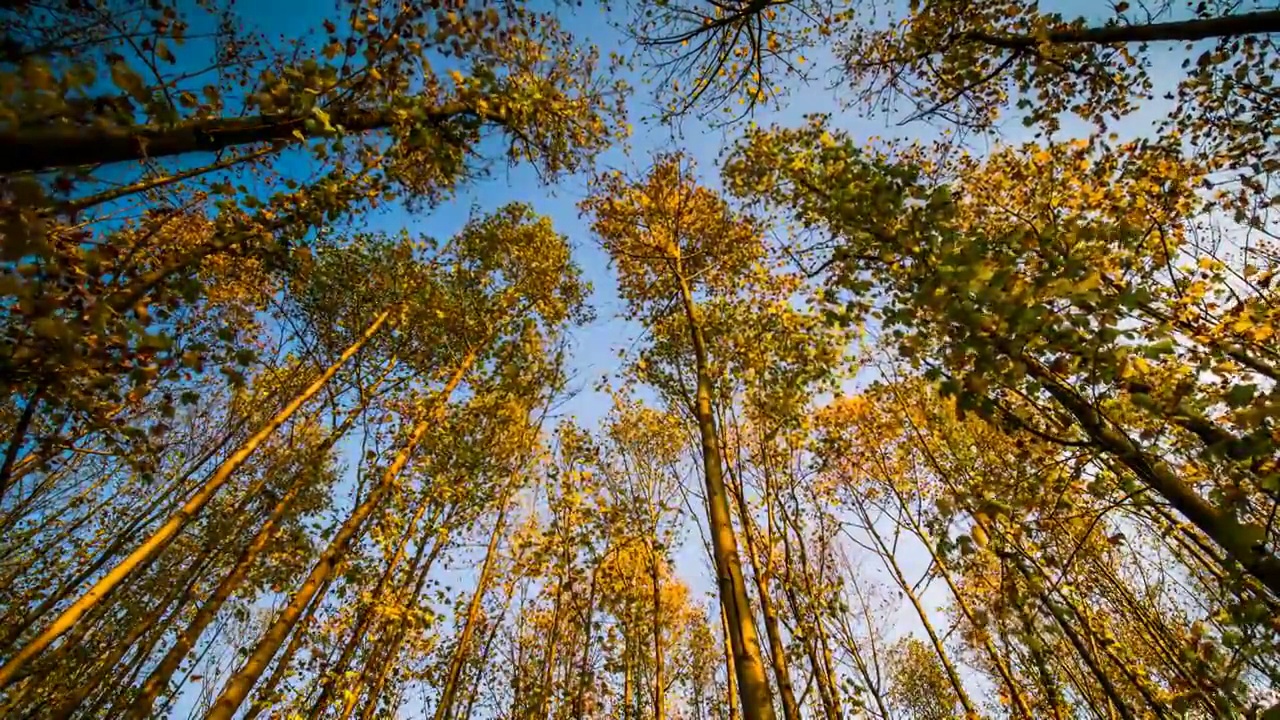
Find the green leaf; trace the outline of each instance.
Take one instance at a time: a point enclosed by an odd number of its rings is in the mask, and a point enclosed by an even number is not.
[[[1239,384],[1232,387],[1226,394],[1226,400],[1231,407],[1236,408],[1240,408],[1249,405],[1255,396],[1257,389],[1256,384]]]

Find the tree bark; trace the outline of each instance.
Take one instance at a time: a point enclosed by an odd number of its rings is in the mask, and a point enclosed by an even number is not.
[[[697,419],[703,459],[703,468],[707,494],[708,517],[717,573],[720,599],[726,614],[744,720],[775,720],[776,716],[760,650],[759,639],[749,604],[736,537],[733,529],[723,474],[723,463],[712,406],[712,388],[708,365],[708,353],[691,290],[685,277],[678,272],[681,294],[695,357],[696,383],[694,414]]]
[[[236,561],[231,570],[227,573],[147,679],[138,697],[128,711],[128,717],[140,719],[148,717],[156,699],[166,688],[173,674],[223,606],[248,575],[253,563],[274,537],[277,528],[304,487],[303,477],[297,477],[274,507],[271,513]],[[367,403],[360,403],[350,410],[339,426],[328,434],[323,443],[312,452],[321,460],[345,434],[358,416],[367,407]],[[373,387],[378,386],[394,366],[394,360]]]
[[[198,152],[216,152],[230,147],[259,143],[298,143],[310,116],[276,114],[236,118],[194,119],[168,125],[146,125],[121,127],[37,126],[0,132],[0,175],[78,166],[162,158]],[[396,112],[390,109],[334,111],[330,122],[348,133],[361,133],[385,129],[398,122]],[[440,125],[452,119],[465,118],[501,121],[496,115],[481,112],[460,102],[409,111],[407,119]]]
[[[1243,35],[1262,35],[1280,32],[1280,11],[1270,10],[1191,20],[1132,25],[1115,24],[1098,27],[1050,31],[1044,39],[1026,35],[999,34],[970,31],[961,33],[959,37],[1006,49],[1031,49],[1046,41],[1050,44],[1104,44],[1194,41]]]
[[[375,336],[391,315],[391,309],[380,314],[353,344],[313,382],[274,416],[221,465],[205,483],[169,520],[59,615],[48,627],[19,650],[0,670],[0,689],[6,687],[29,661],[41,654],[51,643],[68,630],[87,612],[98,605],[103,598],[135,571],[147,564],[166,548],[191,519],[201,511],[234,473],[254,452],[257,448],[281,426],[306,402],[319,392],[336,373]]]
[[[784,643],[781,635],[778,617],[770,591],[771,574],[766,562],[762,563],[759,558],[759,551],[756,546],[757,536],[754,521],[750,514],[741,481],[736,481],[729,490],[735,498],[742,527],[748,560],[752,568],[769,645],[772,666],[782,699],[784,718],[788,720],[800,720],[800,710],[795,696]]]
[[[507,510],[505,496],[491,534],[484,559],[474,592],[469,602],[466,618],[450,661],[440,698],[434,716],[435,720],[452,720],[452,707],[455,701],[462,668],[467,658],[467,651],[478,620],[483,599],[492,571],[499,543],[503,532]]]
[[[474,350],[467,355],[447,384],[437,396],[430,411],[416,424],[405,443],[375,488],[351,514],[313,567],[310,574],[279,616],[249,655],[239,671],[228,680],[216,702],[206,716],[206,720],[230,720],[282,644],[303,610],[345,555],[351,541],[363,528],[365,522],[397,485],[398,478],[425,433],[434,426],[445,403],[470,368],[475,358]]]

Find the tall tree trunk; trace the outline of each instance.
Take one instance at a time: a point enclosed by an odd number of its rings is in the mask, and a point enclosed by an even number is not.
[[[586,716],[585,703],[587,692],[591,684],[589,663],[593,637],[592,624],[596,610],[597,585],[599,565],[592,571],[584,624],[584,638],[577,676],[577,687],[573,704],[575,717],[581,718]]]
[[[1061,720],[1071,716],[1070,708],[1066,704],[1061,687],[1051,669],[1049,660],[1044,651],[1044,646],[1039,630],[1035,627],[1033,618],[1023,603],[1015,602],[1012,609],[1019,618],[1022,631],[1026,638],[1026,644],[1054,719]]]
[[[720,613],[724,638],[726,665],[726,704],[729,720],[736,720],[739,716],[738,699],[739,695],[736,689],[736,680],[735,659],[732,646],[727,611],[722,603]]]
[[[622,716],[623,720],[632,720],[635,704],[633,695],[634,659],[632,648],[633,640],[628,632],[624,637],[624,659],[623,702],[623,709]]]
[[[474,362],[476,354],[472,349],[436,398],[431,408],[412,430],[405,444],[370,494],[351,514],[313,567],[308,577],[247,658],[240,670],[228,680],[215,704],[206,716],[206,720],[230,720],[282,644],[304,609],[319,588],[344,558],[351,541],[361,531],[366,520],[398,485],[398,478],[425,433],[436,424],[446,402]]]
[[[748,559],[752,569],[769,645],[771,663],[782,700],[785,720],[800,720],[800,710],[795,695],[777,614],[770,590],[771,573],[767,561],[761,563],[757,546],[758,540],[754,520],[750,513],[742,485],[730,472],[729,477],[733,482],[728,491],[734,496],[741,522]]]
[[[1073,416],[1091,440],[1108,453],[1119,459],[1134,475],[1165,500],[1222,549],[1224,553],[1271,591],[1273,596],[1280,597],[1280,559],[1260,545],[1255,544],[1245,526],[1210,503],[1174,473],[1166,463],[1139,448],[1127,434],[1118,429],[1089,402],[1036,359],[1024,353],[1012,353],[1008,342],[998,341],[996,346],[1010,356],[1022,360],[1028,369],[1028,375],[1040,382],[1059,404]]]
[[[1053,618],[1061,631],[1088,669],[1111,704],[1124,720],[1135,720],[1135,716],[1105,670],[1100,666],[1092,652],[1088,648],[1072,622],[1058,605],[1042,590],[1035,593],[1041,603]],[[1029,588],[1036,586],[1036,582],[1022,558],[1009,552],[1010,559]]]
[[[130,543],[141,528],[155,518],[155,514],[165,505],[187,480],[228,445],[245,422],[241,421],[216,444],[212,446],[173,483],[165,490],[156,494],[143,511],[120,531],[108,546],[100,552],[94,560],[57,591],[51,594],[34,609],[24,615],[21,621],[5,629],[0,642],[0,647],[8,648],[28,629],[113,559]],[[62,538],[52,541],[55,546]],[[91,516],[86,514],[84,522]]]
[[[319,392],[338,371],[375,336],[391,315],[391,310],[386,310],[376,317],[361,337],[354,342],[313,382],[274,416],[222,464],[196,494],[191,497],[174,515],[128,556],[100,579],[65,610],[44,630],[21,649],[0,669],[0,689],[6,687],[29,661],[43,652],[51,643],[68,630],[132,573],[148,563],[169,545],[190,520],[200,512],[240,466],[252,455],[254,451],[310,399]]]
[[[546,644],[539,689],[537,695],[537,718],[550,717],[550,705],[554,687],[554,669],[559,647],[560,626],[569,571],[568,562],[566,556],[563,574],[557,584],[552,615],[552,625],[548,636],[545,640]],[[566,545],[566,555],[569,549]]]
[[[280,523],[289,511],[298,495],[305,487],[304,478],[300,476],[295,478],[286,492],[279,500],[264,523],[227,573],[147,679],[139,695],[128,711],[128,717],[139,719],[148,717],[156,699],[166,689],[173,674],[226,602],[245,580],[258,557],[271,541]],[[339,426],[328,434],[324,441],[313,453],[321,461],[332,448],[346,433],[368,403],[360,403],[350,410]],[[376,388],[391,370],[394,361],[374,386]]]
[[[467,658],[470,641],[478,621],[483,599],[491,575],[497,552],[498,545],[502,537],[507,511],[507,500],[504,495],[489,541],[474,592],[469,602],[466,618],[450,661],[441,693],[434,716],[434,720],[452,720],[454,703],[463,666]]]
[[[410,539],[416,535],[416,529],[429,508],[436,508],[427,526],[434,526],[444,509],[425,496],[418,501],[418,506],[402,533],[367,603],[361,608],[336,661],[325,675],[319,695],[312,705],[309,715],[313,720],[321,717],[327,709],[330,701],[358,648],[366,638],[371,624],[375,621],[377,604],[390,585],[396,571],[403,560]],[[414,561],[416,566],[427,543],[420,543],[418,556]]]
[[[295,628],[284,651],[277,659],[271,674],[259,689],[256,699],[246,711],[243,720],[255,720],[260,713],[272,705],[277,687],[286,675],[293,658],[304,642],[307,629],[313,622],[318,608],[326,595],[333,579],[331,575],[325,582],[307,607],[304,615]]]
[[[651,558],[653,647],[654,657],[654,685],[653,689],[654,715],[655,720],[665,720],[665,690],[663,670],[664,662],[662,640],[662,620],[660,570],[659,560],[656,548],[649,547]]]
[[[189,602],[201,578],[202,571],[210,564],[211,558],[205,556],[193,561],[184,578],[173,585],[167,596],[133,626],[120,641],[113,643],[113,649],[100,661],[99,668],[92,678],[78,684],[67,696],[49,717],[58,720],[66,720],[74,716],[86,699],[101,685],[106,681],[117,679],[116,666],[134,644],[155,627],[174,605],[180,609]],[[127,686],[119,689],[126,690]]]
[[[906,499],[890,478],[887,483],[911,529],[927,550],[934,566],[947,585],[961,613],[980,638],[983,648],[1005,684],[1014,708],[1023,717],[1029,720],[1033,717],[1028,706],[1019,689],[1019,685],[1005,660],[992,643],[990,636],[984,627],[979,625],[964,593],[956,583],[942,558],[937,555],[933,540],[911,512]]]
[[[912,588],[912,584],[905,576],[893,553],[874,526],[872,519],[861,501],[857,501],[856,507],[868,535],[872,540],[885,566],[890,572],[901,591],[905,594],[915,610],[955,693],[967,715],[977,717],[977,710],[933,625],[925,608]]]
[[[708,352],[693,296],[686,278],[678,272],[683,303],[695,357],[696,383],[694,414],[697,420],[703,460],[704,479],[707,493],[708,521],[714,553],[720,598],[727,620],[744,720],[776,720],[756,629],[747,594],[723,476],[723,463],[712,406],[712,388],[708,364]]]
[[[488,659],[494,642],[501,627],[501,620],[508,610],[514,593],[515,582],[509,580],[506,584],[506,588],[502,605],[502,611],[489,625],[479,658],[482,669],[489,666]],[[480,693],[481,675],[475,680],[469,693],[466,708],[461,720],[471,720],[473,709]],[[585,717],[585,712],[580,712],[574,717]],[[594,606],[594,596],[591,604]],[[584,642],[584,649],[588,644]]]
[[[353,687],[345,696],[344,705],[339,716],[341,720],[347,720],[352,714],[359,699],[366,687],[370,688],[369,699],[362,714],[362,718],[371,716],[377,707],[377,701],[396,661],[408,632],[407,625],[401,623],[392,628],[381,630],[383,634],[390,632],[390,641],[381,643],[380,651],[373,658],[365,662]],[[436,534],[424,559],[425,543],[421,543],[413,560],[411,576],[416,575],[406,601],[417,601],[433,566],[439,555],[448,544],[441,536]],[[447,517],[452,517],[452,506]]]
[[[809,604],[800,601],[792,571],[793,557],[790,538],[791,530],[796,532],[800,547],[800,560],[807,593],[811,593],[813,584],[808,579],[808,560],[798,528],[794,528],[788,513],[782,508],[782,523],[783,565],[785,576],[781,582],[782,591],[792,615],[802,631],[804,645],[816,678],[820,697],[827,720],[840,720],[843,716],[840,709],[839,691],[834,680],[834,670],[821,621]],[[770,496],[773,490],[771,469],[765,468],[766,487],[765,503],[769,526],[776,527],[773,505]]]

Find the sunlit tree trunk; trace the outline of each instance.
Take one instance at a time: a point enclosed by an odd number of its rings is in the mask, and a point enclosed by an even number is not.
[[[257,697],[246,711],[243,720],[256,720],[257,716],[275,702],[275,694],[280,683],[286,675],[293,659],[304,643],[308,629],[314,621],[317,610],[333,580],[332,575],[324,583],[308,606],[304,615],[296,626],[284,651],[277,659],[272,672],[258,690]]]
[[[436,508],[425,529],[433,528],[443,509],[426,497],[418,500],[418,507],[406,525],[370,596],[370,600],[360,610],[337,659],[322,679],[320,693],[312,705],[309,715],[313,720],[322,716],[326,710],[360,644],[365,641],[376,616],[377,604],[390,585],[396,571],[403,560],[410,540],[417,535],[417,528],[429,509]]]
[[[662,620],[662,612],[659,558],[656,550],[653,546],[649,547],[651,558],[652,605],[653,644],[654,662],[654,685],[653,690],[654,716],[655,720],[665,720],[665,691],[663,667]]]
[[[712,406],[712,386],[708,368],[708,353],[693,296],[686,279],[680,274],[681,294],[695,357],[696,390],[694,412],[698,425],[707,495],[708,518],[721,602],[725,610],[744,720],[774,720],[775,715],[757,634],[748,598],[723,475],[723,463]]]
[[[720,612],[726,659],[726,700],[725,704],[728,710],[728,720],[735,720],[739,717],[738,694],[736,687],[736,678],[735,661],[730,634],[727,612],[722,603]]]
[[[339,718],[343,720],[350,718],[362,694],[369,688],[368,699],[361,717],[371,717],[378,705],[377,701],[388,678],[400,655],[401,649],[409,631],[405,624],[401,623],[391,628],[382,630],[380,634],[390,639],[374,645],[375,651],[372,657],[365,662],[358,677],[349,692],[344,693],[345,699]],[[430,551],[426,553],[427,543],[420,544],[412,563],[412,571],[406,581],[412,578],[413,584],[408,593],[402,595],[405,602],[417,602],[436,560],[448,544],[444,536],[436,534],[429,545]]]
[[[0,670],[0,689],[7,687],[26,663],[40,654],[55,640],[70,629],[89,611],[101,603],[103,598],[135,571],[147,564],[168,546],[189,521],[199,513],[254,451],[325,386],[332,377],[374,337],[391,316],[391,310],[386,310],[379,315],[359,338],[354,342],[306,388],[274,416],[223,463],[194,495],[168,520],[131,553],[60,614],[50,625],[15,654]]]
[[[450,660],[440,697],[434,716],[435,720],[452,720],[453,708],[464,663],[467,659],[471,638],[478,622],[483,599],[486,592],[496,558],[498,545],[502,537],[507,511],[506,500],[504,497],[494,524],[474,592],[469,602],[466,617]]]
[[[979,625],[971,608],[966,595],[956,583],[945,563],[937,554],[933,540],[911,512],[907,500],[898,488],[891,482],[888,484],[909,527],[927,550],[933,565],[944,580],[952,594],[957,607],[978,636],[989,659],[1004,682],[1011,701],[1015,709],[1022,717],[1030,719],[1032,714],[1019,689],[1019,685],[1005,659],[992,643],[991,637],[984,627]]]
[[[425,433],[436,424],[443,406],[476,360],[474,349],[466,357],[433,402],[431,407],[412,429],[405,443],[377,485],[347,519],[324,551],[299,589],[247,658],[240,670],[229,679],[218,699],[206,716],[206,720],[230,720],[282,644],[304,609],[316,592],[343,559],[352,540],[362,529],[365,522],[397,486],[399,476]]]
[[[305,477],[299,476],[293,480],[289,488],[272,509],[271,513],[229,571],[204,603],[148,678],[139,695],[129,710],[129,718],[147,718],[156,699],[166,688],[172,676],[210,623],[239,586],[243,583],[257,558],[266,549],[273,538],[280,523],[289,511],[298,494],[305,488]],[[317,461],[322,461],[337,442],[345,435],[361,412],[366,408],[367,403],[359,403],[347,413],[340,425],[331,431],[322,443],[312,453]],[[371,395],[394,366],[393,361],[370,390]]]
[[[899,588],[906,596],[917,614],[959,701],[967,714],[977,716],[976,707],[967,692],[959,675],[934,627],[927,611],[914,591],[911,583],[903,573],[895,555],[875,528],[872,520],[864,505],[859,501],[854,504],[860,516],[867,534],[872,540],[885,566],[890,572]]]
[[[205,569],[211,562],[211,557],[205,556],[196,558],[182,579],[174,583],[167,596],[134,624],[128,633],[118,641],[113,643],[113,648],[99,664],[100,669],[93,677],[78,684],[49,717],[64,720],[73,717],[88,697],[103,683],[112,680],[117,670],[116,665],[137,642],[157,625],[174,607],[181,608],[191,599]]]
[[[778,685],[786,720],[800,720],[800,712],[794,691],[778,618],[770,590],[771,573],[768,566],[768,560],[761,562],[757,545],[758,538],[756,528],[744,495],[742,484],[738,481],[728,490],[734,495],[742,527],[748,560],[752,568],[770,649],[771,662]]]

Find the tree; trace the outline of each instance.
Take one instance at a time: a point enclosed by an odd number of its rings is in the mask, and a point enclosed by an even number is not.
[[[751,720],[770,720],[774,712],[747,592],[724,479],[724,463],[713,405],[713,381],[701,309],[695,293],[713,293],[726,286],[760,254],[760,233],[749,218],[734,215],[719,197],[692,182],[686,162],[679,156],[660,157],[646,178],[630,184],[620,173],[599,178],[599,191],[582,204],[593,217],[593,229],[618,265],[620,293],[632,306],[636,315],[678,352],[679,368],[691,373],[693,382],[678,395],[695,419],[701,449],[708,515],[721,600],[728,622],[744,716]]]

